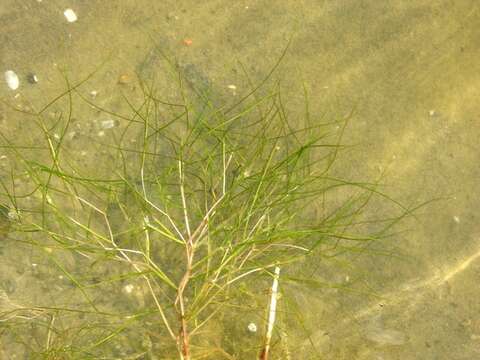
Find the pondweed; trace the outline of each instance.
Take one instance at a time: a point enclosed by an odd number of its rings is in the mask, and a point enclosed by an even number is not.
[[[295,345],[287,340],[292,325],[287,326],[288,313],[282,312],[282,299],[289,296],[285,286],[295,278],[306,258],[326,258],[340,251],[363,248],[370,242],[383,237],[400,216],[373,226],[361,217],[366,205],[375,195],[388,199],[377,190],[377,185],[336,178],[332,168],[342,148],[341,138],[349,117],[330,120],[317,119],[306,110],[303,118],[288,119],[279,86],[270,76],[241,97],[230,100],[218,95],[214,101],[210,90],[191,87],[177,67],[168,63],[170,78],[179,92],[165,96],[153,83],[138,81],[141,96],[124,96],[121,111],[111,109],[87,94],[90,78],[73,85],[67,81],[67,90],[43,107],[18,114],[28,119],[32,136],[19,138],[5,132],[1,134],[3,149],[10,162],[2,168],[1,184],[8,238],[3,240],[6,258],[24,254],[17,266],[25,266],[22,291],[2,294],[0,329],[5,356],[14,351],[32,358],[59,359],[226,359],[267,358],[269,353],[277,353],[288,359]],[[96,120],[88,125],[89,111]]]

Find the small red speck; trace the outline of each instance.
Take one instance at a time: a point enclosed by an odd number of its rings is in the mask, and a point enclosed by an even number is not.
[[[186,38],[186,39],[183,40],[183,44],[186,46],[191,46],[193,44],[193,40],[191,39]]]

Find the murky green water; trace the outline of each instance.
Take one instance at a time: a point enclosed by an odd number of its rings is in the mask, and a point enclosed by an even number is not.
[[[213,103],[232,103],[268,74],[291,38],[291,45],[271,81],[279,81],[290,120],[303,117],[307,92],[312,123],[323,118],[344,117],[355,109],[341,142],[348,145],[336,163],[337,176],[372,181],[380,179],[382,190],[406,206],[437,199],[404,219],[390,236],[362,251],[344,253],[326,264],[322,257],[312,257],[290,276],[307,277],[325,285],[318,287],[286,286],[278,306],[283,318],[301,325],[286,341],[275,345],[289,347],[274,354],[283,359],[480,359],[479,285],[480,229],[477,212],[480,175],[478,141],[480,137],[479,108],[480,82],[480,4],[475,1],[233,1],[107,1],[1,0],[0,5],[0,73],[13,69],[20,79],[19,89],[12,91],[3,80],[0,86],[0,129],[6,140],[34,145],[44,139],[31,118],[11,109],[10,105],[24,111],[39,110],[66,89],[65,73],[72,85],[98,70],[81,90],[97,106],[120,113],[130,110],[123,98],[137,99],[142,95],[136,77],[153,81],[167,99],[174,99],[177,86],[171,82],[164,57],[172,58],[187,77],[187,86],[208,90]],[[2,212],[0,223],[0,359],[64,359],[44,350],[69,345],[75,337],[88,339],[89,325],[98,330],[106,319],[91,317],[80,323],[78,314],[45,313],[35,307],[60,307],[74,304],[79,291],[59,268],[52,265],[52,252],[22,243],[22,236],[10,230]],[[108,179],[113,168],[112,152],[117,124],[110,128],[111,117],[86,103],[77,100],[66,140],[69,157],[89,172]],[[148,319],[143,328],[129,327],[112,342],[111,352],[91,358],[130,358],[126,354],[143,354],[136,358],[154,359],[164,340],[155,332],[160,321]],[[145,291],[131,294],[127,280],[102,287],[103,294],[93,294],[94,300],[103,311],[128,311],[145,307]],[[88,260],[67,251],[54,253],[56,260],[82,274],[82,267],[92,266]],[[226,348],[205,358],[218,359],[243,359],[233,340],[226,344],[210,339],[212,346]],[[20,159],[7,156],[0,150],[1,182],[8,183],[13,169],[20,168]],[[242,333],[248,343],[255,344],[262,335],[247,332],[248,318],[230,325],[233,338]],[[68,101],[60,101],[45,110],[45,118],[53,125],[68,108]],[[390,217],[392,203],[378,201],[369,208],[370,215]],[[28,176],[16,180],[17,195],[28,192]],[[71,7],[79,19],[69,24],[62,13]],[[24,149],[33,158],[42,159],[46,153],[34,148]],[[112,217],[122,219],[121,210],[111,206]],[[136,336],[148,329],[149,337]],[[16,314],[18,306],[30,309]],[[39,82],[30,81],[35,73]]]

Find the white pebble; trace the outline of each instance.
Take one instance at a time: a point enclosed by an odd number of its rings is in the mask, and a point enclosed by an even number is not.
[[[256,324],[252,322],[253,323],[249,323],[247,327],[249,331],[253,333],[257,332],[257,326]]]
[[[71,9],[69,8],[64,11],[64,15],[67,21],[71,23],[72,23],[78,20],[76,13]]]
[[[104,129],[110,129],[114,127],[115,127],[115,121],[113,119],[109,119],[107,120],[103,120],[101,123],[101,127]]]
[[[132,293],[132,292],[134,288],[135,287],[131,284],[127,284],[124,288],[125,292],[128,293]]]
[[[12,70],[7,70],[4,74],[5,80],[8,86],[11,90],[16,90],[19,86],[19,79],[16,73]]]

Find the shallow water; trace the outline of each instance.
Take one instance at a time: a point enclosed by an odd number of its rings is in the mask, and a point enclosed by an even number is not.
[[[64,70],[73,84],[103,64],[87,86],[99,105],[120,112],[128,108],[119,93],[128,97],[137,95],[136,73],[155,81],[164,92],[175,91],[167,76],[161,55],[174,56],[194,86],[211,88],[214,100],[231,101],[250,86],[240,64],[255,82],[263,78],[275,63],[291,37],[291,46],[275,74],[282,87],[291,118],[303,114],[305,85],[313,122],[326,112],[326,117],[343,116],[356,109],[342,141],[353,146],[345,150],[337,165],[338,175],[358,179],[379,179],[387,193],[407,206],[438,198],[415,213],[415,218],[405,219],[395,235],[372,247],[370,251],[349,255],[334,268],[323,268],[313,259],[307,264],[309,276],[323,282],[345,285],[346,290],[330,287],[309,290],[289,288],[290,296],[303,311],[304,333],[294,334],[289,341],[292,350],[309,359],[480,359],[479,287],[480,227],[477,213],[480,171],[478,160],[480,73],[480,5],[475,1],[286,1],[162,1],[27,1],[3,0],[0,4],[0,71],[14,70],[21,82],[14,92],[1,81],[0,99],[21,109],[40,108],[65,89]],[[71,300],[75,293],[68,290],[72,285],[37,252],[0,244],[0,297],[2,309],[11,309],[18,303],[49,304],[55,287]],[[109,149],[101,145],[110,141],[110,129],[103,129],[101,123],[110,119],[84,104],[76,104],[70,143],[72,156],[92,168],[105,163],[104,173],[108,176]],[[40,136],[29,121],[0,102],[0,130],[9,137],[34,142]],[[29,348],[13,343],[12,330],[5,322],[0,323],[0,358],[29,358]],[[143,297],[137,296],[119,305],[127,309],[142,306]],[[67,253],[60,255],[63,263],[81,267],[82,261]],[[62,13],[72,7],[79,19],[69,24]],[[380,202],[372,212],[386,216],[392,208]],[[3,169],[15,168],[14,160],[0,157]],[[45,115],[54,120],[59,109],[51,107]],[[124,289],[111,289],[117,302]],[[28,82],[29,73],[37,75],[38,83]],[[109,299],[103,299],[102,305],[109,306]],[[191,45],[185,45],[184,39],[192,39]],[[2,170],[2,178],[8,177],[8,171]],[[129,346],[139,346],[134,338]]]

